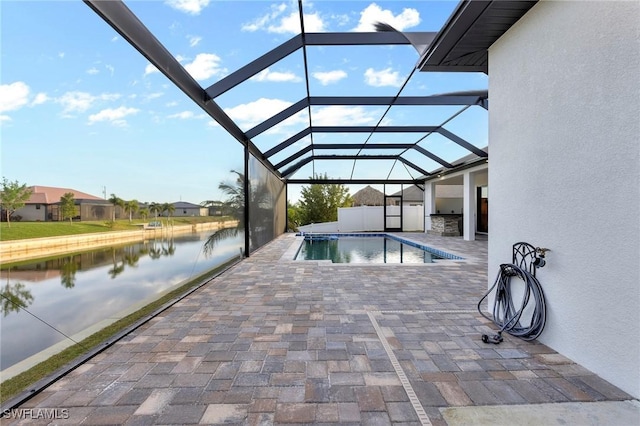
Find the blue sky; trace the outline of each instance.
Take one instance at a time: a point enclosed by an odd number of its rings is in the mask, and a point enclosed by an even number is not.
[[[185,96],[82,1],[1,1],[0,6],[1,29],[0,86],[1,176],[27,184],[71,188],[99,196],[115,194],[121,198],[151,202],[200,201],[224,198],[217,188],[221,181],[232,181],[230,170],[242,168],[242,146]],[[209,86],[298,34],[297,2],[180,0],[166,1],[128,1],[126,4],[205,89]],[[396,96],[419,57],[411,46],[377,47],[309,47],[307,51],[310,92],[317,96],[345,95]],[[305,27],[307,32],[372,31],[372,22],[383,21],[402,31],[438,31],[456,6],[458,1],[379,2],[363,1],[304,1]],[[298,51],[215,99],[218,103],[245,131],[306,96],[302,51]],[[364,161],[335,163],[315,161],[302,168],[294,177],[303,178],[326,172],[330,177],[361,178],[385,176],[404,179],[420,175],[398,164]],[[428,95],[454,91],[487,89],[487,77],[482,74],[415,73],[401,95]],[[382,107],[333,107],[312,107],[313,125],[375,125],[385,113]],[[462,107],[394,107],[384,116],[383,125],[440,125]],[[480,148],[487,145],[486,111],[474,105],[446,124],[447,128]],[[258,148],[266,150],[308,126],[307,110],[253,139]],[[449,161],[468,154],[465,150],[435,134],[427,137],[420,145]],[[362,144],[368,135],[362,134],[354,141],[354,135],[316,135],[313,143],[350,141]],[[386,135],[369,142],[414,142],[425,135]],[[303,140],[269,159],[275,164],[311,142]],[[413,152],[407,158],[429,171],[439,165]],[[292,188],[288,194],[295,200],[299,188]]]

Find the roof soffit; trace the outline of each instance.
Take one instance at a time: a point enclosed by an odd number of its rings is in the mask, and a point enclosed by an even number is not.
[[[422,71],[455,71],[462,72],[475,71],[488,72],[488,48],[532,7],[536,4],[538,0],[502,0],[498,1],[476,0],[465,0],[460,3],[434,41],[421,57],[418,63],[418,68]]]

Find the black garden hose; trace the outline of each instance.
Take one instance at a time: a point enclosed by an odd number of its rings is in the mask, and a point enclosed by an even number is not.
[[[482,339],[486,343],[500,343],[502,339],[501,334],[505,331],[512,335],[528,341],[536,339],[543,331],[546,321],[546,305],[543,290],[538,280],[528,271],[513,264],[501,264],[499,273],[494,284],[478,302],[478,310],[482,316],[496,324],[500,329],[497,335],[493,336],[483,335]],[[516,308],[513,298],[511,287],[511,278],[519,278],[524,282],[525,288],[520,307]],[[496,292],[493,309],[493,319],[481,310],[481,304],[495,288]],[[526,325],[521,325],[521,317],[530,300],[535,304],[530,323]]]

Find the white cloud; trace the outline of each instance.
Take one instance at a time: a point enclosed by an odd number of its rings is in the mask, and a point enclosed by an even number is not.
[[[29,86],[23,82],[20,81],[9,84],[0,85],[0,113],[2,112],[11,111],[19,109],[27,104],[30,90]],[[7,120],[4,117],[3,120]]]
[[[151,100],[156,99],[164,95],[164,93],[162,92],[155,92],[153,93],[145,94],[144,97],[145,100]]]
[[[256,101],[230,108],[226,108],[224,111],[235,121],[244,127],[252,127],[262,122],[281,111],[290,106],[291,102],[278,99],[273,99],[261,98]]]
[[[185,65],[185,68],[195,80],[205,80],[217,75],[223,75],[227,70],[219,67],[220,58],[214,54],[202,53],[197,55],[193,62]]]
[[[23,82],[19,81],[9,84],[0,85],[0,122],[7,122],[12,120],[10,116],[2,113],[17,110],[27,105],[33,107],[44,103],[50,100],[47,94],[42,92],[37,94],[36,95],[31,102],[29,102],[30,92],[29,86]]]
[[[284,33],[288,33],[297,34],[301,32],[299,15],[298,12],[294,12],[283,18],[276,24],[269,25],[267,28],[268,32],[281,34]],[[304,14],[305,32],[322,32],[324,28],[324,23],[317,13],[315,14]]]
[[[99,73],[99,70],[97,68],[93,67],[94,68],[91,68],[86,71],[88,73],[86,74],[94,75]]]
[[[271,12],[261,17],[255,19],[253,22],[249,23],[243,24],[241,28],[243,31],[254,32],[266,28],[270,22],[274,20],[285,11],[287,8],[286,4],[283,3],[278,5],[271,5]]]
[[[112,36],[111,42],[114,42],[118,40],[119,38],[119,36],[114,36],[113,38]]]
[[[31,104],[31,106],[34,106],[42,104],[50,100],[50,99],[46,93],[40,92],[42,93],[38,93],[34,99]]]
[[[58,55],[58,57],[62,59],[63,57],[64,59],[65,53],[66,52],[59,52]]]
[[[107,68],[107,71],[108,69],[112,77],[114,75],[115,69],[112,65],[107,64],[106,66],[105,64],[105,68]]]
[[[178,102],[176,101],[170,101],[165,104],[166,107],[173,107],[178,105]]]
[[[197,46],[202,39],[202,37],[198,36],[188,36],[189,42],[190,47],[194,47]]]
[[[352,125],[364,125],[377,123],[379,116],[379,111],[368,111],[361,107],[337,106],[330,106],[326,107],[314,109],[312,113],[312,121],[315,126],[329,126]]]
[[[317,126],[356,125],[375,125],[379,119],[380,111],[369,111],[362,107],[336,106],[314,108],[312,112],[313,124]],[[243,128],[248,129],[264,121],[290,106],[290,102],[278,99],[261,98],[256,101],[226,109],[226,113]],[[265,133],[285,133],[289,132],[288,128],[302,124],[306,127],[308,123],[308,117],[306,109],[297,113]]]
[[[93,124],[98,122],[107,121],[112,123],[110,124],[120,127],[126,126],[127,124],[126,120],[123,119],[126,117],[138,113],[139,109],[133,108],[120,107],[112,110],[112,108],[105,109],[95,114],[89,115],[89,124]]]
[[[373,3],[362,11],[358,26],[352,30],[362,32],[375,31],[374,24],[377,22],[382,22],[390,25],[399,31],[402,31],[420,24],[420,18],[419,13],[416,9],[406,8],[398,15],[394,15],[392,11],[381,9],[377,4]]]
[[[156,73],[160,72],[156,66],[150,63],[145,67],[144,76],[150,75],[148,74]]]
[[[315,78],[324,86],[335,83],[347,77],[347,73],[342,70],[332,70],[334,71],[320,72],[315,72],[311,74]]]
[[[84,92],[67,92],[61,96],[57,101],[63,105],[63,113],[66,114],[77,112],[84,112],[90,108],[95,99],[91,94]]]
[[[324,31],[325,27],[324,22],[320,16],[316,13],[312,14],[303,14],[304,22],[305,32],[320,32]]]
[[[294,11],[285,16],[281,16],[288,10],[287,5],[283,3],[278,5],[272,5],[271,10],[268,14],[255,19],[255,20],[242,26],[242,30],[252,32],[263,30],[272,33],[276,33],[280,34],[287,33],[297,34],[301,32],[299,13]],[[306,14],[303,15],[305,32],[322,32],[325,27],[323,20],[318,13]]]
[[[387,68],[383,70],[376,71],[372,68],[368,68],[364,75],[366,84],[376,87],[382,87],[387,86],[400,87],[403,83],[400,78],[399,73],[400,72],[394,71],[390,68]]]
[[[86,92],[72,91],[74,92],[67,92],[57,99],[58,103],[62,104],[63,108],[63,115],[68,115],[74,113],[81,113],[86,111],[99,101],[113,101],[119,99],[121,95],[117,94],[103,94],[96,96]]]
[[[182,12],[193,15],[198,15],[210,2],[210,0],[166,0],[165,3],[171,7]]]
[[[184,111],[179,113],[173,114],[168,116],[168,118],[173,119],[190,119],[195,117],[195,115],[193,112],[189,111]]]
[[[275,82],[299,82],[303,79],[290,72],[276,72],[278,71],[271,72],[268,67],[253,77],[252,76],[252,80],[262,82],[262,81]]]
[[[348,25],[350,21],[350,18],[348,14],[334,14],[330,17],[331,21],[331,22],[335,23],[338,27],[343,27]]]

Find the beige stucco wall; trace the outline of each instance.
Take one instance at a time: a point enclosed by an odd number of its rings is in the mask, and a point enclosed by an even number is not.
[[[21,221],[46,221],[46,205],[41,204],[39,209],[36,208],[36,205],[27,205],[17,210],[14,214],[21,216]]]

